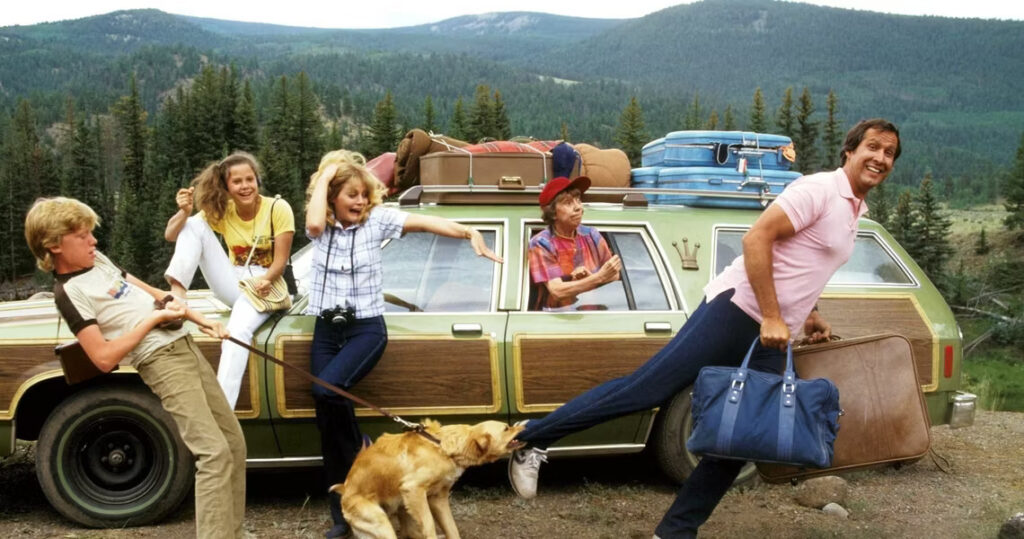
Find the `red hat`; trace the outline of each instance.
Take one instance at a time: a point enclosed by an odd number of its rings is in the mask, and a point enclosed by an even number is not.
[[[558,177],[553,179],[546,184],[539,197],[539,202],[540,206],[547,206],[560,193],[571,188],[576,188],[582,193],[586,191],[591,185],[591,180],[585,176],[579,176],[571,181],[565,177]]]

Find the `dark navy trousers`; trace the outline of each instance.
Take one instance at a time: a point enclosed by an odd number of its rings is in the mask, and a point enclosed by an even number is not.
[[[316,376],[347,391],[369,373],[380,359],[387,345],[387,331],[383,316],[371,318],[354,320],[342,326],[317,318],[315,325],[311,353],[311,372]],[[334,484],[344,482],[354,460],[362,444],[362,436],[357,424],[353,402],[314,383],[312,390],[315,403],[316,421],[320,433],[326,488]],[[336,525],[343,520],[337,495],[332,493],[330,497],[330,507],[333,519]]]
[[[711,302],[702,302],[672,340],[643,365],[631,374],[603,383],[569,401],[543,418],[532,420],[517,438],[535,447],[545,448],[567,435],[627,414],[662,406],[678,393],[693,384],[701,368],[707,366],[739,366],[754,339],[759,337],[761,325],[731,302],[733,290],[718,294]],[[704,523],[737,476],[744,463],[740,461],[704,458],[685,482],[676,499],[656,529],[656,533],[663,539],[695,536],[697,528]],[[763,348],[758,344],[751,359],[750,368],[780,373],[785,355],[778,350]]]

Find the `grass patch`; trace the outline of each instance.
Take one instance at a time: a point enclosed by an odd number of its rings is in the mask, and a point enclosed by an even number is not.
[[[978,395],[978,405],[981,410],[1024,412],[1024,362],[1020,362],[1018,350],[1016,358],[1012,357],[1012,351],[997,349],[989,351],[983,356],[969,359],[964,362],[964,375],[963,386],[965,390]]]

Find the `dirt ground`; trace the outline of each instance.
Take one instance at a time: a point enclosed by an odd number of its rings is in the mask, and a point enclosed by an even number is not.
[[[979,412],[975,426],[966,429],[932,428],[933,450],[950,461],[950,473],[944,473],[928,458],[903,468],[859,472],[845,476],[851,486],[845,506],[851,513],[845,520],[796,504],[791,485],[756,484],[732,489],[702,530],[702,537],[819,538],[995,538],[1003,521],[1024,509],[1024,413]],[[464,538],[650,538],[660,517],[673,499],[675,488],[663,478],[645,454],[627,457],[553,460],[542,469],[539,497],[529,501],[517,499],[508,486],[503,463],[467,471],[453,494],[452,509]],[[24,445],[17,454],[0,463],[0,538],[185,538],[193,536],[193,510],[188,501],[170,520],[155,526],[113,530],[88,530],[68,522],[48,505],[35,479],[31,445]],[[328,526],[326,499],[319,491],[317,472],[313,470],[298,472],[250,472],[246,524],[247,536],[274,538],[320,538]]]

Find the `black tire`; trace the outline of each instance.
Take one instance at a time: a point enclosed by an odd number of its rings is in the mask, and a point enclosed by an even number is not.
[[[194,471],[193,458],[179,436],[173,419],[162,409],[159,399],[145,387],[96,387],[76,394],[59,404],[43,425],[36,448],[36,469],[38,481],[51,505],[67,518],[85,526],[99,528],[144,525],[159,521],[179,507],[193,485]]]
[[[687,451],[685,444],[691,433],[693,426],[691,410],[691,398],[692,386],[678,393],[667,405],[660,409],[654,425],[651,440],[651,447],[659,467],[673,481],[680,484],[690,475],[700,461],[700,457]],[[756,468],[753,463],[748,463],[741,471],[733,485],[745,484],[754,480],[757,476]]]

